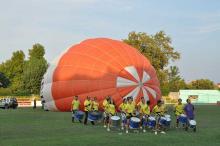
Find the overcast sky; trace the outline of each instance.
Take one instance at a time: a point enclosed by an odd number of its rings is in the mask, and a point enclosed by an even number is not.
[[[163,29],[172,39],[172,44],[177,51],[181,53],[181,59],[175,63],[180,69],[182,77],[187,81],[202,78],[208,78],[216,82],[220,82],[220,5],[220,0],[186,0],[182,1],[176,0],[1,0],[0,7],[0,62],[10,58],[13,51],[21,49],[27,54],[29,49],[35,43],[40,43],[45,46],[46,52],[46,59],[50,62],[57,56],[67,48],[72,45],[88,38],[101,37],[107,37],[115,39],[121,39],[126,38],[128,33],[132,31],[145,32],[149,34],[153,34]]]

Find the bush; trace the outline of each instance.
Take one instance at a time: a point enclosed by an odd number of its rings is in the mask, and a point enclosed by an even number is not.
[[[0,88],[0,95],[4,95],[2,96],[7,95],[11,95],[12,93],[11,89],[9,88]]]

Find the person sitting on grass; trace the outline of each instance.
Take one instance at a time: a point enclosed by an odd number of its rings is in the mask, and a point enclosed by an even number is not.
[[[184,113],[184,105],[182,103],[182,98],[181,100],[179,97],[178,102],[174,107],[174,111],[176,118],[176,128],[180,127],[179,126],[179,119],[180,115]]]
[[[158,99],[157,104],[153,109],[154,110],[152,110],[154,115],[156,118],[156,124],[155,131],[155,135],[157,135],[157,132],[160,131],[161,131],[162,134],[166,134],[165,133],[164,129],[162,125],[160,125],[160,120],[163,115],[164,117],[165,109],[163,105],[163,103],[160,99],[159,101]]]
[[[127,100],[128,99],[124,98],[122,103],[120,104],[119,108],[122,120],[121,124],[121,128],[123,131],[126,123],[126,110]]]
[[[87,96],[86,100],[84,102],[84,108],[85,114],[84,125],[87,125],[88,115],[88,113],[93,109],[91,109],[92,107],[92,103],[89,96]],[[91,121],[91,124],[94,125],[94,121]]]
[[[195,116],[194,111],[195,109],[193,104],[192,104],[190,99],[189,98],[185,101],[188,103],[184,106],[184,111],[187,117],[188,121],[190,120],[194,120]],[[186,130],[188,130],[189,122],[187,122]]]
[[[74,117],[75,113],[79,110],[80,102],[78,99],[78,96],[74,96],[73,99],[71,106],[71,110],[73,115],[72,118],[72,122],[74,122]],[[79,118],[79,122],[81,123],[82,122]]]
[[[108,124],[107,131],[110,131],[111,119],[111,117],[115,115],[116,111],[114,102],[112,101],[114,100],[110,100],[109,103],[108,110],[106,111],[108,111],[107,115],[107,119],[106,119]]]

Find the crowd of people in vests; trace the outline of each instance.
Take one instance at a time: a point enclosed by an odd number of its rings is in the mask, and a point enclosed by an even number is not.
[[[71,110],[72,112],[72,123],[77,119],[80,123],[84,123],[85,126],[89,120],[93,126],[97,122],[103,122],[104,127],[109,131],[113,127],[117,127],[124,131],[128,133],[130,129],[134,129],[143,130],[145,133],[148,128],[156,134],[159,132],[165,134],[168,128],[170,128],[171,118],[169,114],[167,114],[167,109],[163,101],[164,100],[158,100],[156,105],[150,111],[150,102],[148,99],[147,102],[143,96],[140,102],[136,104],[132,97],[124,98],[122,103],[120,104],[119,109],[116,109],[115,103],[110,96],[107,96],[103,102],[102,101],[103,112],[99,111],[100,106],[98,101],[96,97],[92,98],[88,96],[84,102],[84,112],[79,110],[80,104],[79,97],[75,96],[72,102]],[[187,104],[185,105],[183,104],[181,99],[178,99],[178,103],[173,107],[176,119],[176,128],[179,128],[181,122],[182,129],[188,130],[188,128],[192,128],[196,132],[196,123],[194,117],[194,107],[191,103],[190,99],[187,99]]]

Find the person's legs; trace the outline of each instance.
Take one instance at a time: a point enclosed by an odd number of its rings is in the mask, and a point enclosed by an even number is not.
[[[111,119],[111,115],[109,113],[107,123],[108,123],[107,130],[108,131],[110,131],[111,120],[109,119]]]
[[[166,132],[165,131],[166,127],[165,129],[165,124],[164,123],[160,123],[161,117],[159,117],[159,119],[158,124],[159,122],[158,127],[158,131],[160,131],[160,133],[165,134]]]
[[[128,133],[128,131],[130,120],[131,119],[127,118],[126,129],[126,133]]]
[[[121,128],[123,131],[126,123],[126,118],[125,114],[121,113],[122,120],[121,123]]]
[[[110,131],[110,119],[109,115],[110,117],[109,113],[106,117],[106,119],[107,131]]]
[[[105,111],[103,114],[103,123],[105,129],[107,126],[107,113]]]
[[[176,128],[180,127],[179,126],[179,116],[176,115]]]
[[[126,133],[128,133],[129,126],[130,122],[131,115],[129,115],[125,118],[127,119],[126,128]]]
[[[143,132],[146,132],[146,129],[148,121],[148,115],[145,115],[143,118],[142,124],[143,128]]]
[[[73,110],[72,113],[72,122],[74,122],[75,112],[75,110]]]
[[[84,124],[87,124],[88,115],[88,111],[85,111],[85,115]]]
[[[154,129],[155,131],[155,135],[157,135],[157,133],[159,130],[160,124],[159,126],[160,118],[159,116],[156,116],[156,125]]]
[[[141,130],[143,127],[142,128],[143,124],[144,120],[143,122],[144,119],[143,116],[140,112],[140,117],[139,115],[140,119],[140,123],[139,126]]]

